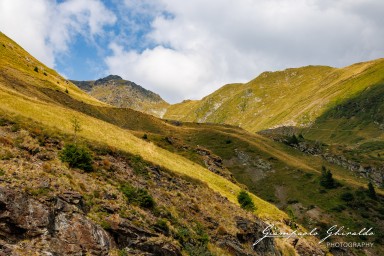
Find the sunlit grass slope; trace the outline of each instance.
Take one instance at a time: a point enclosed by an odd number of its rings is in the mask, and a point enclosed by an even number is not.
[[[164,118],[186,121],[222,123],[237,125],[249,131],[253,132],[285,125],[298,126],[307,126],[327,110],[348,99],[355,96],[367,88],[384,80],[384,58],[372,61],[359,63],[341,69],[323,66],[310,66],[275,72],[265,72],[253,80],[245,84],[233,84],[227,85],[199,101],[188,101],[170,106]]]
[[[207,183],[210,188],[226,197],[231,201],[237,203],[236,195],[241,191],[238,186],[200,166],[180,156],[171,153],[152,144],[137,138],[128,131],[113,125],[74,111],[49,103],[42,102],[38,100],[28,98],[16,92],[12,92],[1,89],[0,94],[1,104],[0,109],[6,113],[11,113],[32,119],[39,122],[45,126],[54,128],[66,133],[72,133],[71,120],[75,115],[83,126],[83,130],[80,135],[86,139],[100,142],[134,154],[138,154],[146,160],[162,166],[177,173],[195,178]],[[252,197],[258,207],[257,214],[262,217],[267,219],[278,220],[286,217],[285,214],[272,205],[253,195]]]
[[[358,145],[364,143],[379,141],[384,141],[384,82],[367,88],[357,96],[343,102],[326,112],[317,119],[311,127],[303,130],[310,139],[317,139],[329,143],[356,144]]]
[[[70,99],[98,107],[107,106],[91,97],[63,78],[56,72],[38,61],[5,35],[0,32],[0,68],[0,108],[3,113],[10,113],[34,120],[45,126],[53,128],[66,133],[71,133],[71,119],[76,116],[84,128],[80,135],[86,139],[103,143],[131,153],[140,155],[146,160],[162,166],[172,171],[198,179],[207,183],[214,191],[218,192],[233,202],[237,203],[236,197],[240,190],[238,186],[200,166],[184,158],[137,138],[128,131],[119,127],[63,106],[65,102],[60,102],[64,95],[67,94],[67,106],[71,103]],[[255,202],[258,206],[257,214],[263,217],[278,220],[287,216],[274,206],[253,195]],[[42,94],[40,88],[48,89],[49,93]],[[96,115],[93,109],[87,110]],[[40,95],[44,95],[43,100],[39,99]],[[61,92],[61,94],[52,94],[52,92]],[[44,97],[51,98],[47,101]],[[103,110],[108,112],[108,107]],[[83,105],[78,108],[85,108]],[[65,90],[69,91],[63,94]]]
[[[0,32],[0,80],[4,83],[11,83],[12,88],[19,90],[23,90],[23,93],[30,95],[39,96],[39,90],[44,89],[50,89],[65,92],[67,91],[73,98],[93,105],[102,106],[107,106],[107,104],[101,102],[89,96],[73,84],[61,76],[54,70],[49,68],[32,56],[22,48],[9,38]],[[27,89],[26,85],[30,85]]]

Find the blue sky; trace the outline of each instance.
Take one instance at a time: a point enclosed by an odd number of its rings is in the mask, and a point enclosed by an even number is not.
[[[227,83],[249,81],[264,71],[272,71],[308,65],[326,65],[341,67],[357,62],[384,57],[384,19],[382,13],[384,9],[384,1],[380,0],[191,0],[36,0],[0,0],[0,30],[18,43],[38,59],[68,78],[76,80],[86,80],[97,79],[110,74],[117,74],[159,94],[166,100],[173,103],[186,99],[198,99],[212,92]]]

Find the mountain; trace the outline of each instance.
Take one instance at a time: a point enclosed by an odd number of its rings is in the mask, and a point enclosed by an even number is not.
[[[163,100],[160,96],[130,81],[124,80],[120,77],[116,75],[108,75],[110,76],[93,81],[77,81],[72,80],[70,81],[93,97],[101,101],[120,108],[129,108],[146,113],[156,116],[161,117],[163,116],[169,104]]]
[[[381,255],[383,251],[379,245],[383,242],[380,236],[364,237],[335,237],[330,241],[374,242],[375,246],[371,248],[327,248],[325,244],[318,244],[319,239],[328,228],[334,225],[343,226],[355,231],[365,227],[375,227],[375,232],[382,233],[384,229],[382,205],[382,191],[376,187],[377,199],[371,199],[366,188],[369,179],[352,171],[322,154],[312,154],[291,143],[281,142],[229,125],[193,123],[163,120],[128,108],[117,108],[96,100],[36,60],[4,35],[0,34],[1,71],[0,78],[0,223],[0,249],[7,255],[14,251],[29,255],[33,252],[43,254],[74,255],[78,254],[115,255],[323,255],[329,251],[336,255]],[[320,237],[302,236],[289,239],[267,239],[253,249],[251,244],[262,235],[263,228],[271,224],[275,225],[275,231],[287,232],[311,230],[317,228],[322,231]],[[92,159],[83,170],[65,162],[62,155],[77,144],[84,154],[91,153]],[[238,196],[242,190],[247,190],[256,209],[250,212],[239,207]],[[322,167],[332,171],[336,186],[327,190],[320,184]],[[304,134],[304,142],[309,145],[318,144]],[[323,151],[328,151],[327,145],[321,145]]]
[[[359,63],[343,68],[335,68],[324,66],[311,66],[287,69],[283,71],[273,72],[265,72],[250,82],[243,84],[228,84],[199,101],[186,101],[170,106],[163,117],[167,119],[195,122],[203,122],[229,124],[239,126],[252,132],[284,126],[294,126],[303,127],[311,124],[326,111],[344,101],[356,96],[367,88],[380,83],[384,81],[384,58],[372,61]]]
[[[74,255],[84,254],[99,255],[213,255],[254,255],[323,254],[328,250],[323,246],[317,244],[317,238],[301,237],[297,239],[265,239],[255,247],[251,245],[269,223],[286,232],[293,232],[293,228],[305,229],[293,223],[288,215],[273,205],[249,192],[250,200],[256,205],[255,210],[247,211],[240,207],[236,196],[246,187],[233,180],[222,165],[218,156],[191,141],[190,148],[178,148],[178,139],[172,137],[173,131],[178,131],[186,141],[191,140],[207,128],[218,134],[233,130],[223,126],[189,127],[177,122],[170,123],[130,109],[112,107],[91,97],[34,58],[4,34],[0,34],[0,148],[0,251],[6,255],[20,254],[24,255],[39,254]],[[175,148],[169,150],[164,142]],[[244,132],[238,129],[238,136]],[[80,164],[76,159],[81,156]]]

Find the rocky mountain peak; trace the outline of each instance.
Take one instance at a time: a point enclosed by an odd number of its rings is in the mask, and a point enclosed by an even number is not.
[[[117,80],[122,81],[123,81],[123,78],[119,77],[121,76],[115,75],[109,75],[109,76],[102,78],[99,79],[95,81],[95,85],[107,83],[111,81]]]
[[[160,117],[164,114],[169,104],[162,99],[159,95],[131,81],[125,80],[117,75],[109,75],[109,76],[93,81],[71,81],[81,89],[85,91],[90,95],[103,102],[105,102],[114,106],[122,108],[129,108]]]

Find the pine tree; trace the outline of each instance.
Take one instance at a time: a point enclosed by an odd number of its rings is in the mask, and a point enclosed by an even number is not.
[[[374,187],[371,181],[368,184],[368,195],[371,199],[376,200],[377,198],[376,192]]]
[[[333,176],[330,170],[327,170],[323,165],[322,170],[322,172],[320,180],[320,185],[328,189],[330,189],[335,187],[335,180],[334,182]]]

